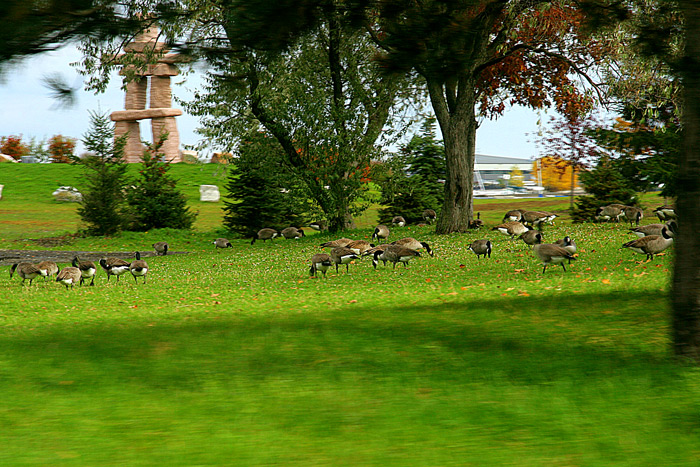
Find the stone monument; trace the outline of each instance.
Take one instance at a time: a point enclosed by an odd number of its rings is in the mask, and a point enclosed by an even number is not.
[[[172,108],[171,77],[178,75],[179,71],[175,64],[179,59],[179,54],[168,54],[164,43],[158,41],[159,30],[154,26],[137,35],[132,42],[124,47],[125,51],[140,54],[151,51],[160,55],[156,64],[149,64],[145,70],[137,68],[133,65],[126,65],[127,69],[121,69],[120,74],[125,75],[127,70],[135,72],[136,76],[126,87],[125,110],[113,112],[110,117],[115,123],[115,138],[128,133],[124,154],[126,162],[141,162],[141,157],[145,148],[140,139],[140,120],[150,119],[153,142],[157,141],[163,132],[168,132],[168,138],[160,149],[168,162],[181,162],[179,135],[175,118],[183,114],[181,110]],[[150,84],[150,103],[148,100]]]

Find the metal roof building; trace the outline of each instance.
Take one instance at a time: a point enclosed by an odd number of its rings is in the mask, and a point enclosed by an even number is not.
[[[533,161],[527,159],[477,154],[475,156],[475,185],[483,188],[486,185],[498,184],[498,180],[503,179],[503,175],[508,175],[516,168],[520,170],[523,174],[523,181],[533,180],[532,171]]]

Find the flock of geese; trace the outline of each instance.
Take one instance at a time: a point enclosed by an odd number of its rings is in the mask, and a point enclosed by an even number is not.
[[[337,273],[341,265],[345,265],[348,273],[351,262],[369,256],[375,269],[381,260],[385,266],[389,261],[395,270],[397,263],[403,263],[405,267],[411,259],[422,256],[421,250],[433,257],[433,251],[428,243],[407,236],[388,244],[390,230],[387,225],[381,224],[374,229],[371,240],[377,244],[366,241],[342,238],[320,244],[320,248],[330,248],[330,253],[315,253],[310,260],[310,275],[315,278],[319,272],[325,277],[328,270],[334,265]],[[553,224],[557,215],[551,212],[514,209],[505,214],[501,223],[490,229],[511,237],[511,241],[520,240],[532,247],[535,255],[541,262],[545,274],[548,265],[560,264],[566,272],[565,263],[576,259],[577,245],[569,235],[552,243],[543,243],[542,225]],[[671,246],[677,229],[677,216],[672,206],[660,206],[653,211],[662,223],[656,223],[638,226],[644,214],[640,208],[616,204],[599,207],[596,213],[597,220],[606,222],[628,220],[631,226],[630,231],[639,237],[621,245],[637,253],[646,255],[646,260],[653,260],[654,256]],[[71,289],[75,284],[83,285],[88,279],[93,287],[98,266],[92,261],[82,260],[75,256],[70,266],[60,269],[54,261],[43,261],[36,264],[25,262],[13,264],[10,270],[10,279],[16,272],[24,283],[28,279],[30,286],[35,278],[56,276],[56,281]],[[145,285],[149,266],[137,250],[133,261],[112,257],[100,259],[98,263],[106,273],[108,282],[112,275],[119,281],[121,275],[130,272],[137,284],[139,276]],[[302,228],[288,227],[279,232],[271,228],[263,228],[254,235],[251,242],[271,240],[278,237],[297,239],[306,236]],[[490,258],[493,246],[489,239],[484,238],[473,241],[467,248],[479,257]],[[166,255],[168,251],[168,242],[157,242],[152,245],[157,255]],[[232,248],[232,244],[225,238],[218,238],[213,241],[216,250]],[[431,223],[437,218],[435,211],[427,209],[423,214],[424,221]],[[401,227],[407,224],[402,216],[395,216],[391,223]],[[309,227],[319,230],[323,229],[322,223],[311,223]],[[483,225],[478,215],[474,223],[476,227]]]
[[[42,277],[46,280],[56,274],[55,282],[64,284],[67,290],[77,284],[82,285],[90,279],[90,286],[95,286],[94,282],[97,271],[97,266],[93,261],[82,260],[76,255],[72,260],[71,265],[60,269],[54,261],[42,261],[38,263],[20,262],[12,265],[10,271],[10,279],[16,272],[22,280],[23,285],[27,279],[30,285],[35,278]],[[127,261],[121,258],[111,257],[100,259],[98,263],[106,273],[108,283],[111,276],[115,276],[118,283],[121,276],[129,271],[137,284],[138,278],[142,278],[145,284],[149,267],[146,261],[141,259],[141,254],[137,250],[134,261]],[[152,245],[158,255],[167,255],[168,247],[167,242],[158,242]]]

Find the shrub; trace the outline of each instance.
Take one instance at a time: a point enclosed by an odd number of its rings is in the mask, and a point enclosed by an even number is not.
[[[167,137],[167,133],[161,136],[158,141],[152,144],[146,143],[147,147],[142,156],[142,164],[136,186],[128,190],[127,199],[130,215],[130,220],[127,229],[137,231],[145,231],[156,228],[191,229],[197,215],[188,208],[186,198],[183,193],[177,190],[176,181],[169,176],[170,163],[165,162],[163,154],[159,152]]]
[[[126,142],[126,138],[122,137],[115,140],[112,124],[106,114],[90,113],[91,128],[83,138],[83,142],[89,153],[83,158],[72,157],[73,161],[82,165],[85,170],[84,180],[85,184],[80,190],[83,196],[82,204],[78,209],[78,214],[86,226],[85,231],[88,235],[102,236],[115,234],[121,230],[125,219],[125,210],[123,188],[126,182],[126,175],[127,165],[123,159],[123,152]]]
[[[577,198],[576,205],[572,212],[572,221],[577,222],[582,222],[594,220],[596,211],[599,207],[615,203],[627,205],[635,205],[639,203],[633,185],[621,173],[614,160],[607,157],[602,157],[593,170],[582,172],[580,177],[589,196],[582,196]]]
[[[12,135],[14,136],[4,137],[0,138],[0,153],[11,156],[16,160],[20,160],[22,156],[29,155],[29,148],[26,144],[22,143],[21,136]]]
[[[69,163],[73,158],[76,144],[74,139],[65,137],[59,134],[52,137],[49,141],[48,151],[52,162],[55,163]]]

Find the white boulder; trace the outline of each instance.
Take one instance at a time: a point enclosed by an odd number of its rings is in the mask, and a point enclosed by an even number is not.
[[[75,187],[67,186],[62,186],[53,192],[54,199],[58,202],[82,202],[82,195]]]
[[[218,202],[220,199],[220,193],[217,185],[200,185],[200,201]]]

